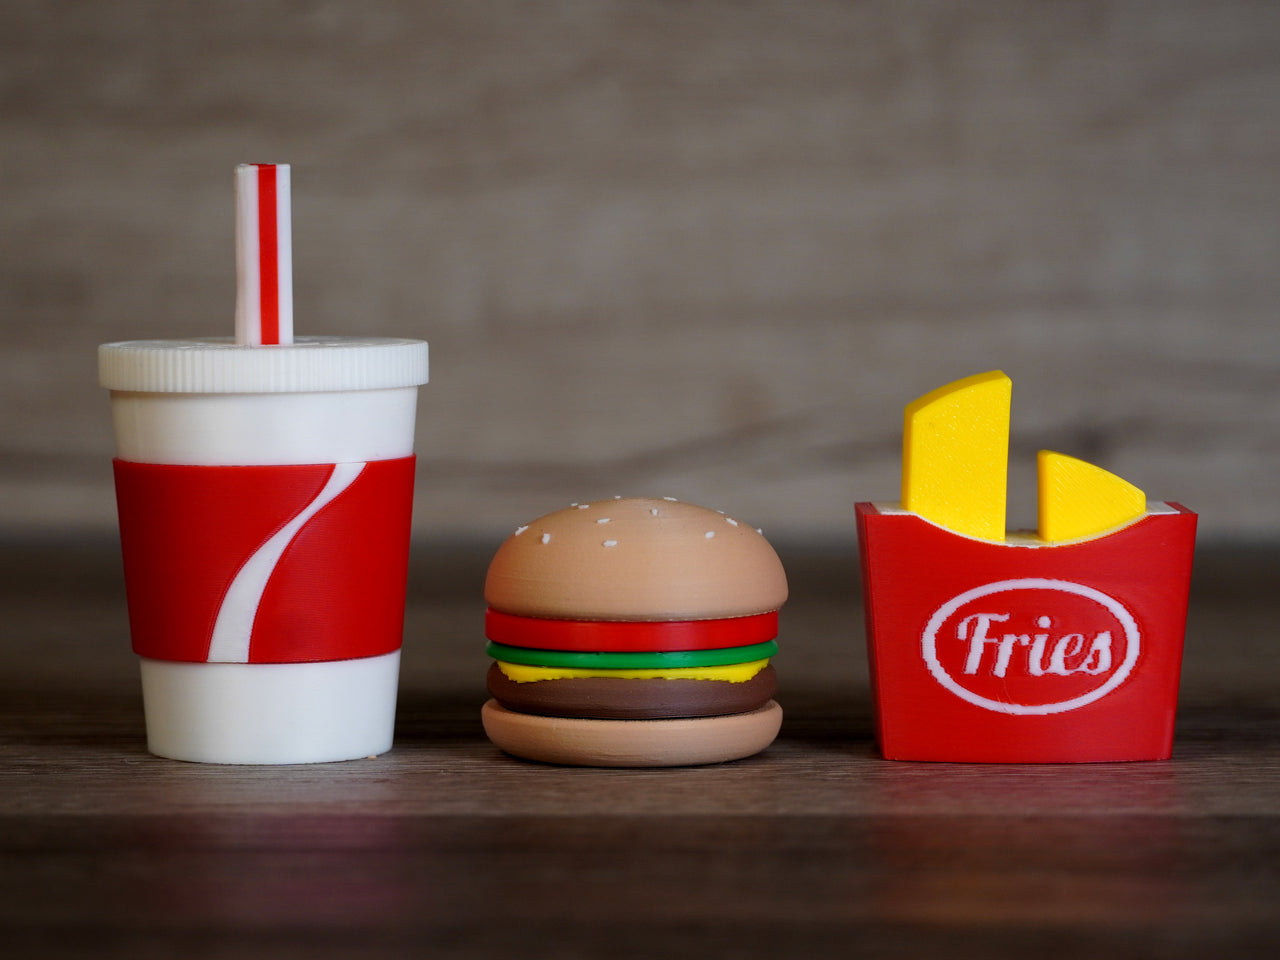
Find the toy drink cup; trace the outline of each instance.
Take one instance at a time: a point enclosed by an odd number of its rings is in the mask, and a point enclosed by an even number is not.
[[[1009,399],[1009,379],[998,372],[968,378],[929,394],[907,408],[902,504],[857,504],[877,741],[888,759],[976,762],[1067,762],[1165,759],[1171,752],[1197,515],[1176,503],[1147,503],[1143,492],[1099,468],[1048,450],[1040,454],[1040,520],[1038,532],[1005,535],[1004,518]]]
[[[116,445],[115,476],[132,643],[140,661],[149,750],[173,759],[223,763],[291,763],[332,761],[377,755],[391,747],[403,621],[414,473],[413,445],[417,387],[428,379],[428,346],[421,340],[292,337],[283,295],[267,310],[262,277],[279,284],[283,258],[254,272],[252,297],[242,287],[236,339],[113,342],[99,347],[99,380],[110,392]],[[247,168],[252,179],[275,169]],[[254,332],[243,332],[246,313]]]
[[[348,759],[382,753],[391,746],[404,603],[414,470],[413,443],[417,385],[427,380],[427,345],[419,341],[313,339],[269,350],[208,341],[110,343],[100,348],[100,380],[110,391],[117,452],[115,474],[132,641],[141,661],[149,750],[176,759],[234,763],[285,763]]]

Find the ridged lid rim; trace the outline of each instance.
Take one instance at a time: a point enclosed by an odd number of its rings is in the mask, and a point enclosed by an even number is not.
[[[303,337],[288,345],[254,346],[236,344],[231,338],[207,338],[125,341],[100,345],[98,352],[100,386],[113,391],[159,393],[282,393],[385,389],[423,385],[429,381],[429,357],[427,341],[393,338]]]

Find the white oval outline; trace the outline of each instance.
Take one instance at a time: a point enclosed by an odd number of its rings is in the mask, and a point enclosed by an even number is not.
[[[1094,588],[1068,581],[1039,578],[1025,578],[995,582],[966,591],[939,607],[929,620],[921,639],[921,652],[931,674],[944,688],[970,703],[995,712],[1014,715],[1046,715],[1070,711],[1102,698],[1124,682],[1133,668],[1139,655],[1140,635],[1136,622],[1128,610],[1117,601]],[[1012,704],[985,698],[963,687],[948,674],[937,659],[935,640],[937,632],[950,615],[970,601],[990,594],[1025,589],[1047,589],[1078,595],[1097,602],[1113,614],[1126,631],[1126,659],[1106,682],[1088,693],[1072,699],[1055,703],[1035,705]]]

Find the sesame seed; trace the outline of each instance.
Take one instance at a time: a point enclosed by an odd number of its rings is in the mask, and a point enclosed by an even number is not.
[[[739,525],[737,521],[731,518],[726,517],[726,522],[735,527]]]
[[[518,536],[525,532],[528,528],[527,524],[526,526],[521,526],[516,529],[513,535]]]
[[[651,508],[650,510],[650,514],[655,517],[659,515],[659,512],[657,508]]]
[[[671,497],[663,497],[662,499],[666,501],[673,502],[678,502],[677,498]]]
[[[707,531],[705,534],[705,538],[709,540],[715,537],[715,531]]]
[[[606,524],[611,522],[611,518],[607,517],[603,517],[605,518],[600,518],[596,520],[597,524]]]
[[[541,543],[545,544],[549,543],[551,539],[551,535],[548,533],[543,533],[541,537]]]
[[[613,547],[618,544],[618,540],[605,540],[602,545],[605,547]]]

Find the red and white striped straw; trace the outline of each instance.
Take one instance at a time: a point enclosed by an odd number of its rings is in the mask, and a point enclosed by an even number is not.
[[[235,170],[236,196],[237,303],[235,327],[235,341],[242,345],[279,345],[293,343],[292,260],[291,228],[290,169],[289,164],[241,164]]]

